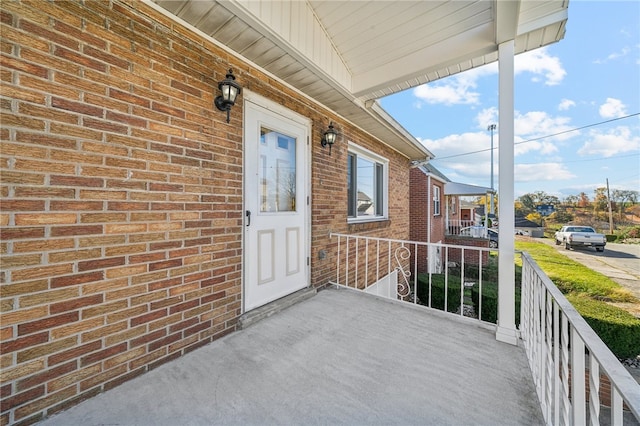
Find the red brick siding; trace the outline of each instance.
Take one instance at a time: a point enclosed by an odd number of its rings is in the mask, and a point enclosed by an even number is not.
[[[2,61],[0,71],[2,120],[0,246],[2,256],[1,323],[2,410],[0,424],[29,424],[116,385],[233,331],[241,311],[243,162],[242,101],[235,105],[228,125],[225,114],[212,107],[218,83],[231,66],[243,86],[312,120],[312,232],[311,285],[320,286],[334,278],[336,242],[329,239],[329,232],[348,232],[405,239],[409,237],[409,160],[268,76],[138,1],[4,3],[0,13]],[[357,227],[347,225],[346,182],[347,144],[350,140],[389,159],[391,197],[388,220]],[[318,143],[330,120],[343,135],[329,154]],[[320,250],[326,250],[327,257],[321,261]]]
[[[436,179],[430,178],[418,168],[412,168],[410,174],[410,202],[411,240],[421,242],[444,243],[445,238],[446,216],[446,202],[444,192],[444,183]],[[418,272],[428,272],[427,247],[419,247],[417,256],[418,262]],[[433,198],[434,186],[440,187],[440,215],[434,215],[435,210]]]

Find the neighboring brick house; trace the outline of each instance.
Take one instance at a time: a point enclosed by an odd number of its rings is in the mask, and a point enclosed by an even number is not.
[[[436,243],[428,254],[426,248],[420,249],[417,259],[421,259],[417,266],[418,272],[431,272],[440,273],[444,264],[444,257],[443,250],[436,244],[465,245],[483,247],[488,247],[488,240],[459,236],[460,228],[473,224],[472,220],[462,218],[462,207],[461,197],[468,196],[486,195],[492,189],[470,185],[452,182],[431,163],[417,165],[411,169],[410,180],[411,189],[410,194],[411,240],[419,242]],[[449,261],[458,261],[460,257],[459,252],[452,250],[448,255]]]
[[[301,288],[325,286],[334,276],[336,244],[329,236],[333,232],[410,239],[410,162],[430,159],[431,153],[387,114],[376,101],[380,97],[499,59],[510,64],[515,54],[561,39],[566,18],[541,19],[563,4],[546,9],[508,9],[538,19],[520,35],[517,16],[500,21],[501,40],[484,34],[497,34],[496,18],[502,2],[487,2],[471,9],[452,1],[444,12],[423,2],[356,5],[345,1],[329,5],[358,16],[363,7],[423,8],[434,22],[454,17],[449,38],[435,36],[412,40],[394,31],[408,21],[413,31],[434,31],[421,14],[400,13],[390,21],[386,14],[369,15],[367,28],[354,27],[346,40],[331,39],[311,2],[140,1],[136,0],[31,2],[3,0],[0,12],[1,38],[1,245],[1,424],[29,424],[111,388],[236,330],[241,314]],[[244,90],[229,115],[215,108],[214,101],[230,68]],[[339,133],[335,145],[326,148],[319,144],[331,122]],[[347,51],[345,45],[357,38],[369,47]],[[372,204],[365,209],[356,207],[362,191]],[[510,88],[514,76],[506,74],[501,80]],[[527,37],[531,34],[558,34],[554,37]],[[424,55],[425,49],[437,49],[438,55]]]

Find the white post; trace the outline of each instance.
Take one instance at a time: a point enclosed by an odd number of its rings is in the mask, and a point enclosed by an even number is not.
[[[496,340],[517,345],[517,334],[515,326],[515,267],[514,234],[515,230],[514,187],[514,39],[503,43],[498,46],[499,74],[499,123],[498,127],[499,143],[499,152],[498,183],[500,198],[498,207],[499,215],[499,253],[498,257],[499,265],[498,321],[496,336]]]
[[[490,187],[492,191],[490,195],[490,209],[489,213],[493,215],[495,214],[494,207],[494,189],[495,191],[494,184],[494,132],[496,128],[496,124],[490,124],[487,129],[490,130],[490,137],[491,141],[490,146],[491,150],[490,155],[491,162],[490,167],[491,180],[490,181]]]

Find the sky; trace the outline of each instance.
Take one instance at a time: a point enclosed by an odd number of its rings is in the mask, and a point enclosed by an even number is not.
[[[515,56],[515,196],[542,191],[560,199],[583,192],[593,199],[596,188],[605,186],[608,178],[610,189],[640,191],[640,1],[602,1],[570,0],[565,37],[560,42]],[[487,129],[490,124],[498,124],[498,66],[497,62],[380,99],[382,106],[436,157],[431,163],[452,181],[487,187],[491,187],[491,136]],[[499,192],[498,133],[498,128],[494,134],[494,186]]]

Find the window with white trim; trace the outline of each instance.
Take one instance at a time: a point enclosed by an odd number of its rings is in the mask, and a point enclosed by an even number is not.
[[[378,220],[388,218],[388,160],[372,152],[350,142],[347,161],[348,214],[349,222],[357,221]]]
[[[433,187],[433,192],[434,212],[434,216],[438,216],[442,213],[441,212],[440,187],[435,185]]]

